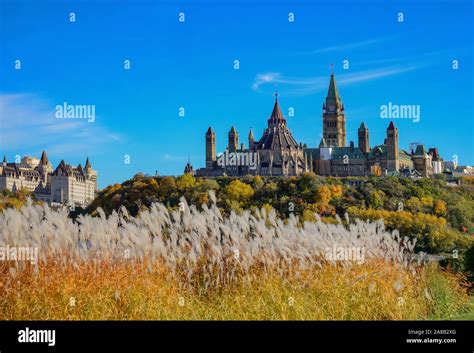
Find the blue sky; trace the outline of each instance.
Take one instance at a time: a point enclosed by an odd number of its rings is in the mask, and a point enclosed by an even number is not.
[[[209,125],[216,131],[218,151],[224,151],[229,129],[233,124],[246,146],[249,128],[253,127],[257,140],[261,135],[273,106],[273,92],[277,86],[284,115],[291,106],[295,114],[287,121],[297,141],[316,147],[322,134],[321,109],[327,90],[332,62],[346,111],[348,141],[357,139],[357,129],[363,120],[369,128],[371,146],[383,143],[388,120],[380,118],[380,106],[388,103],[420,105],[421,119],[417,124],[409,119],[397,120],[400,147],[407,149],[411,142],[419,142],[431,147],[436,145],[446,161],[457,155],[461,164],[474,165],[473,107],[473,4],[472,0],[366,1],[237,1],[33,1],[0,0],[0,155],[6,154],[10,161],[17,155],[39,155],[44,148],[55,166],[62,159],[71,164],[84,163],[87,155],[98,172],[100,187],[125,180],[138,172],[180,175],[189,156],[195,168],[204,166],[204,135]],[[96,118],[93,123],[78,119],[62,120],[55,118],[55,106],[65,103],[95,105]],[[179,12],[185,13],[185,23],[178,22]],[[124,70],[124,60],[130,60],[131,70]],[[459,70],[453,70],[452,60],[459,60]],[[15,70],[15,60],[21,60],[21,70]],[[179,117],[179,107],[185,107],[185,117]],[[288,22],[288,12],[294,13],[294,22]],[[240,69],[234,70],[234,60],[240,60]],[[349,69],[343,69],[343,60],[349,60]],[[124,164],[124,155],[130,155],[130,164]],[[75,22],[69,21],[71,12],[75,13]],[[403,12],[403,22],[398,22],[399,12]]]

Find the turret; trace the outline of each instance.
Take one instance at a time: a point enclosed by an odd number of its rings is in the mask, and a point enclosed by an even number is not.
[[[229,152],[236,152],[238,149],[238,134],[234,127],[232,126],[231,130],[229,131],[228,138],[228,148]]]
[[[37,168],[40,173],[42,173],[43,176],[47,176],[50,173],[52,173],[52,166],[49,160],[45,151],[43,151],[41,156],[40,161]]]
[[[362,122],[358,130],[358,146],[361,151],[365,154],[367,154],[370,152],[369,137],[369,131],[368,129],[363,122]]]
[[[92,180],[95,184],[94,189],[96,193],[98,189],[97,180],[97,171],[93,170],[89,159],[87,156],[84,168],[84,173],[85,171],[86,177],[90,180]]]
[[[398,137],[398,130],[394,124],[392,120],[387,129],[386,145],[387,149],[387,171],[399,171],[399,160]]]
[[[206,144],[206,169],[213,169],[214,165],[214,163],[216,160],[216,137],[214,132],[212,128],[210,126],[207,131],[205,136]]]
[[[248,137],[249,145],[249,150],[252,150],[253,149],[254,141],[254,136],[252,128],[251,127],[249,133]]]

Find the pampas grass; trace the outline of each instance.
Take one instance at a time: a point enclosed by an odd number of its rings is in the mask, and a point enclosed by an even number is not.
[[[427,266],[409,262],[415,243],[399,237],[398,233],[386,231],[382,221],[329,224],[319,222],[305,222],[302,227],[298,218],[293,216],[286,220],[279,219],[273,211],[259,210],[253,213],[247,211],[223,217],[210,194],[211,203],[200,211],[194,206],[188,206],[183,197],[181,210],[169,212],[163,204],[154,204],[134,218],[129,216],[125,208],[106,217],[100,208],[98,217],[81,216],[74,223],[64,211],[53,211],[46,205],[33,205],[30,201],[20,210],[8,209],[0,214],[0,246],[21,247],[38,247],[39,263],[6,262],[0,263],[0,319],[311,319],[415,319],[453,315],[465,306],[466,296],[455,280],[451,280],[441,290],[449,293],[452,302],[449,306],[436,305],[436,295],[423,295],[433,290],[430,274],[444,275],[433,265]],[[364,249],[364,262],[338,261],[325,256],[327,249],[334,247]]]

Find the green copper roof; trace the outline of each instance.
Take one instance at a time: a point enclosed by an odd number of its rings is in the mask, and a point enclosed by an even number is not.
[[[411,156],[407,151],[399,149],[399,158],[400,160],[411,161]]]
[[[355,147],[354,147],[351,152],[351,147],[333,147],[332,152],[332,159],[340,159],[345,158],[343,157],[347,155],[350,158],[356,158],[365,159],[365,155],[363,153],[359,148]]]
[[[382,157],[386,156],[387,150],[385,145],[377,145],[379,146],[374,146],[371,150],[368,155],[368,158],[371,159],[375,158],[375,155],[378,154]]]
[[[305,155],[306,153],[309,159],[311,156],[313,160],[316,160],[320,158],[320,149],[318,148],[305,148],[304,151]]]
[[[426,152],[424,145],[420,145],[422,144],[418,145],[417,146],[415,151],[415,155],[418,156],[423,156],[427,153]]]
[[[332,100],[339,99],[339,95],[335,78],[334,74],[331,74],[330,83],[327,97]]]

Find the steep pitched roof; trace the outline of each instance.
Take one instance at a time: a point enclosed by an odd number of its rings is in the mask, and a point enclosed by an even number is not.
[[[249,139],[254,140],[254,136],[252,128],[251,127],[249,133],[248,137]]]
[[[394,124],[393,121],[391,121],[387,129],[387,131],[392,131],[396,129]]]
[[[85,165],[85,169],[89,169],[93,168],[91,166],[91,164],[88,157],[87,157]]]
[[[189,174],[193,173],[193,167],[191,163],[189,162],[188,162],[185,167],[184,172],[184,174]]]
[[[70,165],[65,163],[63,159],[61,161],[55,170],[54,169],[53,175],[60,176],[72,176],[76,177],[85,176],[85,173],[80,164],[79,163],[78,167],[74,167]]]
[[[439,154],[438,148],[429,148],[428,153],[429,154],[432,156],[432,160],[435,161],[437,161],[442,160],[440,155]]]
[[[61,160],[61,161],[55,170],[53,174],[56,175],[67,175],[68,173],[68,169],[64,160]]]
[[[206,135],[210,135],[215,133],[214,132],[212,128],[213,127],[209,127],[206,133]]]
[[[364,122],[362,122],[359,128],[360,131],[364,130],[368,130]]]
[[[332,73],[330,78],[330,82],[328,90],[327,99],[333,101],[340,101],[340,98],[338,90],[334,73]]]
[[[278,124],[278,123],[282,123],[286,124],[286,120],[284,117],[282,112],[278,101],[278,97],[276,97],[274,105],[270,118],[269,118],[268,122],[270,125],[270,122]]]
[[[424,145],[420,144],[418,145],[417,145],[414,155],[417,156],[423,156],[427,153],[426,152]]]
[[[278,102],[278,98],[276,98],[275,101],[271,116],[267,121],[268,125],[265,130],[263,135],[257,144],[257,149],[267,149],[282,150],[295,149],[299,148],[299,147],[296,141],[293,137],[290,131],[286,125],[286,120],[282,113]]]
[[[380,155],[382,157],[386,156],[387,150],[386,145],[377,145],[372,148],[368,155],[368,159],[374,159],[376,155]]]
[[[41,157],[40,161],[42,163],[40,164],[47,165],[49,161],[47,155],[45,151],[43,151]]]

